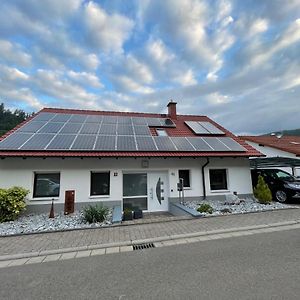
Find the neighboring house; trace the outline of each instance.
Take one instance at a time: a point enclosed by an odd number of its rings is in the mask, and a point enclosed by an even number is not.
[[[63,208],[67,191],[74,191],[77,209],[89,203],[102,203],[108,206],[120,205],[127,207],[139,208],[145,211],[168,211],[170,202],[178,201],[178,188],[179,177],[184,179],[184,191],[186,199],[204,199],[210,200],[224,198],[226,194],[236,192],[242,196],[252,194],[252,189],[249,166],[249,157],[262,155],[259,152],[210,119],[206,116],[176,115],[176,103],[170,101],[167,114],[93,111],[45,108],[2,137],[0,144],[0,187],[5,188],[16,185],[25,187],[30,190],[28,211],[46,211],[54,198],[56,210]]]
[[[264,154],[268,158],[290,158],[294,160],[299,160],[300,164],[300,136],[283,136],[279,137],[275,136],[241,136],[239,137],[248,143],[248,144],[256,149],[260,152]],[[289,167],[278,167],[291,173],[291,170],[296,176],[300,176],[300,167]]]

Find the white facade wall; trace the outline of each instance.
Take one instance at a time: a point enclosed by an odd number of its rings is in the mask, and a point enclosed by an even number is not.
[[[247,141],[248,144],[256,149],[262,153],[266,155],[266,157],[280,157],[295,158],[299,159],[295,154],[277,149],[272,147],[266,146],[261,146],[257,143],[251,142],[252,141]],[[292,169],[287,167],[278,167],[278,169],[281,169],[290,173],[292,172]],[[296,176],[300,176],[300,168],[298,167],[296,168],[295,169],[295,174]]]
[[[60,196],[54,200],[58,203],[64,203],[65,190],[75,190],[76,196],[76,202],[109,201],[121,201],[123,193],[122,184],[122,172],[142,172],[161,171],[167,174],[168,180],[168,190],[166,196],[174,198],[178,197],[177,184],[179,180],[178,169],[190,169],[191,188],[185,190],[185,197],[198,197],[203,196],[202,179],[201,167],[205,164],[207,158],[165,158],[153,158],[147,159],[149,163],[149,168],[142,168],[142,158],[104,158],[100,159],[94,158],[45,158],[29,158],[25,159],[19,158],[6,158],[0,161],[0,188],[7,188],[13,186],[21,186],[30,190],[29,199],[29,204],[49,204],[52,199],[38,198],[33,198],[33,194],[34,172],[60,172],[61,176],[60,185]],[[210,163],[205,169],[205,177],[207,196],[214,196],[227,194],[235,191],[239,194],[252,194],[252,189],[249,162],[248,158],[210,158]],[[110,196],[98,196],[90,197],[90,171],[110,171]],[[228,190],[216,192],[210,190],[209,179],[209,168],[226,168],[228,177]]]

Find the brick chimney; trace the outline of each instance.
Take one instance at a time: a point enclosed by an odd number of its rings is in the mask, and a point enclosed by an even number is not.
[[[174,103],[172,99],[168,104],[167,106],[168,108],[168,117],[172,119],[177,119],[176,106],[177,103],[175,101]]]

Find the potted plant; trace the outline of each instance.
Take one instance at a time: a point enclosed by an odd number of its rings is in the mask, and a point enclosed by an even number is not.
[[[133,220],[133,214],[131,209],[129,208],[125,208],[123,212],[123,221],[126,221]]]

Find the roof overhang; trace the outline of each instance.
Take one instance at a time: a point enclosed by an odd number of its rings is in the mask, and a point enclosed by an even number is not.
[[[250,159],[250,166],[253,168],[261,168],[280,167],[292,167],[290,168],[296,167],[300,167],[300,159],[296,158],[278,157],[270,157],[266,158],[256,158]]]

